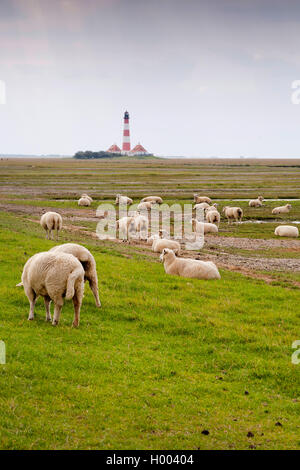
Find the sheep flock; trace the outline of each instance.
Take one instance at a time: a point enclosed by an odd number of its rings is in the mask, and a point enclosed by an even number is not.
[[[33,320],[36,300],[40,295],[44,298],[46,321],[52,321],[52,325],[58,325],[64,300],[73,299],[74,313],[73,327],[79,326],[80,312],[83,299],[84,282],[88,281],[97,307],[101,307],[98,286],[98,280],[95,259],[88,249],[78,244],[72,243],[66,243],[61,245],[55,246],[48,251],[35,254],[24,265],[21,281],[17,286],[23,286],[30,305],[29,320]],[[139,242],[143,241],[152,247],[153,253],[159,254],[166,274],[203,280],[216,279],[221,278],[218,268],[213,262],[185,257],[180,257],[182,247],[179,240],[172,239],[166,230],[158,229],[156,233],[149,235],[149,214],[154,204],[157,208],[164,202],[160,196],[145,196],[137,205],[136,210],[128,211],[128,215],[116,221],[116,228],[119,233],[119,239],[127,242],[132,238]],[[225,206],[220,214],[217,205],[207,196],[194,194],[193,199],[194,204],[193,211],[197,213],[190,220],[192,231],[196,236],[200,234],[204,235],[208,234],[218,235],[222,215],[228,223],[241,223],[244,213],[241,207],[231,206]],[[53,238],[52,232],[56,231],[56,241],[63,224],[61,214],[52,211],[43,213],[40,220],[41,227],[45,230],[47,239]],[[275,230],[274,235],[281,237],[299,237],[299,232],[297,227],[289,225],[279,225]],[[125,195],[117,194],[115,201],[116,206],[122,204],[128,207],[133,204],[133,200]],[[291,203],[272,209],[272,215],[289,213],[292,208]],[[92,204],[93,200],[90,196],[84,193],[78,200],[78,205],[88,207]],[[249,201],[249,207],[258,209],[264,205],[263,195],[256,198]],[[50,313],[50,306],[51,300],[54,304],[53,320]],[[199,210],[203,216],[201,220],[196,219]],[[108,217],[108,212],[104,211],[103,219]]]

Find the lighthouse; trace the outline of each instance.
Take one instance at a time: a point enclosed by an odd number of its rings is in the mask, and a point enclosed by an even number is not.
[[[126,153],[130,152],[130,139],[129,120],[129,115],[128,111],[125,111],[124,116],[124,121],[123,136],[122,153],[124,154],[128,154]]]

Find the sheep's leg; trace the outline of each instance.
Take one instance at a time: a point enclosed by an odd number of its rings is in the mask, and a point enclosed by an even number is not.
[[[97,282],[93,279],[89,279],[89,284],[95,299],[96,305],[97,307],[101,307],[101,302],[99,296],[98,287]]]
[[[46,312],[46,321],[51,321],[50,305],[51,301],[50,297],[46,296],[45,298],[44,296],[44,301]]]
[[[36,296],[35,292],[32,290],[30,290],[30,291],[26,293],[29,301],[30,303],[30,310],[28,318],[28,320],[33,320],[34,318],[34,309],[37,297]]]
[[[52,324],[53,326],[58,325],[62,308],[63,304],[62,300],[61,302],[57,303],[56,301],[54,308],[54,312]]]
[[[72,300],[73,300],[74,312],[74,318],[72,326],[74,327],[78,327],[79,326],[80,316],[81,300],[76,292]]]
[[[46,229],[46,237],[44,238],[48,239],[48,229]]]
[[[56,233],[56,239],[58,242],[58,234],[59,230],[57,228]]]

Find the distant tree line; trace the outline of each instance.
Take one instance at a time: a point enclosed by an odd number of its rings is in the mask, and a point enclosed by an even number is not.
[[[120,157],[120,154],[107,152],[108,151],[95,151],[97,152],[89,151],[77,151],[73,157],[73,158],[78,159],[92,159],[111,158]]]

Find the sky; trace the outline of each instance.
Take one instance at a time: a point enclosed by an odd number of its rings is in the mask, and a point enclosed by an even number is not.
[[[295,0],[24,0],[0,0],[0,104],[0,154],[57,154],[70,155],[79,150],[106,150],[113,142],[121,146],[123,113],[127,109],[130,114],[131,144],[142,143],[148,151],[157,155],[199,157],[300,157],[300,105],[292,104],[292,83],[300,78],[300,2]]]

